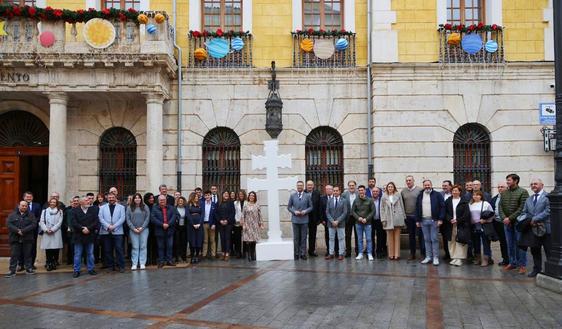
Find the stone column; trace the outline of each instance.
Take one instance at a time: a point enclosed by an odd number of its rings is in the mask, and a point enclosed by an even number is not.
[[[48,193],[57,192],[61,195],[61,200],[67,200],[66,189],[66,178],[67,174],[66,167],[66,143],[67,121],[67,102],[68,98],[65,92],[48,93],[50,108],[49,142],[48,187]]]
[[[146,157],[146,191],[154,193],[158,191],[158,186],[162,184],[163,160],[163,106],[164,98],[161,94],[155,93],[145,93],[147,108],[147,123],[146,127],[147,131],[146,140],[146,148],[147,152]]]

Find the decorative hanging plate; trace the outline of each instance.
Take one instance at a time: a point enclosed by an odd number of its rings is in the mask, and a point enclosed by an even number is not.
[[[152,24],[148,24],[146,27],[147,32],[150,34],[154,34],[157,30],[157,29],[156,25]]]
[[[214,58],[219,59],[224,58],[229,52],[229,44],[225,39],[219,38],[214,38],[206,43],[207,49],[210,56]]]
[[[453,46],[457,46],[459,45],[461,41],[461,37],[459,33],[452,33],[448,36],[447,41],[448,45]]]
[[[464,36],[461,42],[462,47],[464,51],[471,55],[475,54],[482,49],[483,45],[482,39],[481,39],[480,35],[472,33],[473,34],[468,34]]]
[[[239,37],[236,37],[232,39],[231,44],[231,48],[236,51],[239,51],[243,49],[244,45],[244,41]]]
[[[317,57],[321,59],[327,59],[331,57],[334,53],[334,44],[332,39],[319,39],[315,41],[314,46],[314,52],[316,56]]]
[[[196,48],[194,52],[194,56],[196,60],[202,61],[206,59],[207,59],[208,55],[206,50],[203,48]]]
[[[495,53],[498,49],[498,43],[494,40],[490,40],[486,42],[485,47],[486,51],[490,53]]]
[[[341,38],[337,40],[335,44],[335,49],[338,51],[343,51],[347,49],[349,45],[349,44],[348,40],[344,38]]]
[[[313,50],[313,46],[314,44],[312,40],[308,38],[306,38],[302,40],[300,44],[300,48],[305,52],[310,52]]]
[[[108,47],[115,41],[116,33],[115,28],[112,23],[107,20],[99,18],[93,18],[84,25],[83,32],[84,39],[88,45],[94,48],[99,49],[103,49]]]

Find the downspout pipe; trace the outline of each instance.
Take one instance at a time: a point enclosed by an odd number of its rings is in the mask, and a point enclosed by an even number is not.
[[[182,50],[177,43],[177,0],[173,0],[172,6],[174,35],[173,41],[173,45],[176,50],[178,54],[177,61],[178,65],[177,80],[177,86],[178,90],[177,97],[177,106],[178,116],[177,120],[178,124],[177,133],[177,161],[176,165],[177,171],[177,175],[176,190],[180,192],[182,191],[182,171],[183,149],[182,147],[183,143],[183,130],[184,126],[183,113],[182,90],[182,83],[183,79],[182,74]]]
[[[372,59],[372,0],[368,0],[367,30],[367,41],[368,45],[367,50],[367,82],[367,126],[367,141],[368,149],[367,153],[368,159],[368,178],[372,178],[374,174],[373,155],[373,148],[372,135],[373,131],[372,126],[372,112],[373,108],[372,99],[372,73],[371,69]]]

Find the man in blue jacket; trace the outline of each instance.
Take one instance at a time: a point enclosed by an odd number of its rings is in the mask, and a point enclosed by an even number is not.
[[[117,202],[117,198],[115,194],[111,193],[108,196],[108,203],[99,208],[99,213],[100,229],[99,234],[102,241],[103,242],[106,266],[115,271],[116,269],[113,255],[114,249],[118,261],[116,262],[120,272],[123,273],[125,269],[123,246],[123,241],[124,234],[123,225],[125,221],[125,207]]]
[[[173,241],[177,219],[177,212],[175,207],[167,204],[167,197],[164,195],[158,195],[158,205],[153,206],[151,213],[151,222],[154,226],[158,249],[158,268],[162,268],[165,264],[169,266],[177,266],[173,261]]]
[[[445,215],[444,199],[441,194],[433,189],[432,183],[429,179],[423,180],[423,192],[418,195],[416,207],[416,218],[417,226],[422,228],[426,252],[426,258],[420,263],[427,264],[433,260],[433,266],[439,266],[439,248],[438,231],[443,222]]]

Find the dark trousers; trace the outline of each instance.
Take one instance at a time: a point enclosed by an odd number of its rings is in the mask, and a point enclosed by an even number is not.
[[[323,224],[325,228],[325,235],[326,251],[326,255],[329,255],[329,227],[325,224]],[[339,255],[339,244],[335,242],[334,255]],[[334,241],[339,241],[338,238],[337,230],[336,230],[335,234],[335,238]]]
[[[116,264],[122,270],[125,266],[124,261],[123,246],[124,240],[122,235],[107,234],[102,236],[103,243],[104,247],[105,263],[106,266],[114,269]],[[117,258],[117,264],[115,262],[113,253],[115,249],[115,255]]]
[[[15,272],[17,268],[18,263],[23,256],[23,262],[20,263],[25,267],[26,270],[32,270],[32,255],[33,241],[26,241],[21,243],[19,242],[11,243],[10,245],[11,251],[11,255],[9,265],[9,272]]]
[[[187,226],[185,225],[181,226],[177,224],[174,234],[174,257],[177,261],[180,258],[185,261],[187,258]]]
[[[66,250],[66,263],[67,265],[71,265],[73,264],[74,254],[74,245],[72,241],[72,232],[67,232],[63,233],[63,236],[66,236],[66,242],[63,238],[63,243],[65,243],[67,247]]]
[[[46,256],[46,264],[49,265],[53,266],[57,264],[59,253],[59,249],[47,249],[45,250]]]
[[[217,226],[220,237],[220,241],[223,254],[228,253],[230,254],[231,249],[231,243],[232,225],[228,224],[227,225],[223,225],[219,223]]]
[[[94,240],[94,250],[93,248],[94,261],[95,265],[101,261],[105,261],[104,251],[103,244],[99,235],[98,234]]]
[[[147,264],[151,264],[153,265],[157,264],[158,258],[158,249],[157,238],[156,238],[154,225],[150,224],[149,225],[149,234],[147,244]]]
[[[359,251],[358,249],[358,245],[357,232],[355,226],[355,220],[353,217],[349,216],[346,221],[345,224],[345,238],[346,252],[346,256],[350,256],[351,254],[352,249],[351,240],[352,232],[355,239],[355,253],[357,256]]]
[[[36,229],[34,233],[33,241],[29,241],[32,243],[31,257],[31,261],[32,267],[34,266],[36,258],[37,246],[38,232]],[[20,266],[25,264],[25,257],[22,249],[22,252],[19,257],[19,264]]]
[[[242,227],[240,226],[233,226],[232,243],[232,249],[231,249],[236,255],[241,256],[242,254]]]
[[[546,234],[541,237],[535,237],[535,241],[537,246],[531,248],[531,253],[533,257],[534,267],[534,271],[538,272],[542,272],[542,253],[541,248],[543,248],[545,252],[546,257],[548,258],[550,253],[551,241],[551,234]]]
[[[410,255],[415,257],[416,253],[416,234],[418,237],[419,248],[422,255],[425,255],[425,249],[423,233],[421,229],[416,226],[416,221],[415,216],[407,216],[406,221],[407,228],[409,236],[409,243]]]
[[[293,232],[294,252],[294,256],[306,256],[306,250],[307,246],[306,245],[307,239],[308,223],[304,224],[300,224],[292,223]]]
[[[387,235],[382,226],[382,221],[379,219],[373,221],[372,224],[371,236],[372,242],[372,254],[381,257],[388,253],[387,248]],[[375,241],[375,236],[376,238],[376,244]]]
[[[173,234],[168,234],[161,236],[157,236],[156,239],[158,247],[158,263],[164,263],[173,261]]]
[[[309,218],[308,231],[308,251],[309,255],[313,255],[316,251],[316,247],[317,229],[317,222],[314,220],[310,220]]]
[[[448,245],[448,241],[442,233],[442,239],[443,247],[445,255],[444,258],[446,259],[450,259],[450,253]]]
[[[505,233],[504,226],[503,222],[501,222],[494,220],[493,223],[494,228],[497,233],[499,238],[502,261],[506,264],[509,264],[509,257],[506,239]]]

